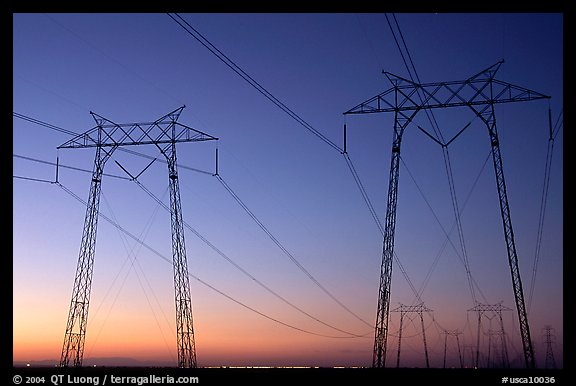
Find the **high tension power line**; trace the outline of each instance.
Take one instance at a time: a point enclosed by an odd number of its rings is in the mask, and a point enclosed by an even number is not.
[[[457,137],[469,126],[471,122],[466,125],[454,138],[447,142],[445,140],[432,109],[425,109],[424,112],[435,134],[435,137],[419,126],[419,129],[441,146],[444,163],[447,176],[452,206],[455,219],[455,223],[461,248],[462,258],[465,268],[469,287],[473,302],[477,302],[474,283],[470,267],[466,245],[463,230],[460,219],[460,210],[457,198],[448,145]],[[410,78],[413,83],[421,84],[421,81],[399,24],[395,14],[391,13],[397,32],[396,34],[389,17],[385,14],[386,19],[391,32]],[[424,104],[424,97],[420,89],[416,88],[416,93],[421,104]],[[399,35],[402,45],[398,40]]]
[[[206,48],[244,80],[264,96],[307,130],[320,139],[335,150],[341,152],[342,150],[339,146],[329,139],[323,134],[312,126],[272,94],[252,77],[248,74],[226,55],[209,41],[208,39],[186,21],[182,16],[177,13],[173,14],[168,13],[167,15],[191,36]]]
[[[457,202],[448,145],[471,124],[465,126],[447,143],[433,114],[434,109],[454,107],[468,107],[487,127],[490,139],[492,159],[496,177],[500,208],[526,367],[535,368],[534,354],[531,341],[528,318],[538,263],[549,178],[553,140],[558,132],[550,126],[550,144],[545,174],[535,258],[527,308],[524,298],[508,202],[494,108],[496,104],[530,101],[550,97],[527,89],[497,80],[495,76],[502,61],[463,81],[421,83],[396,18],[393,14],[398,36],[394,33],[390,19],[386,16],[398,48],[407,54],[402,57],[411,79],[407,79],[385,72],[393,88],[352,108],[343,114],[354,114],[395,112],[394,135],[389,180],[386,220],[383,226],[353,164],[346,151],[346,127],[344,133],[344,148],[338,146],[276,98],[232,61],[178,14],[168,14],[168,16],[243,79],[312,134],[343,155],[366,204],[384,239],[382,257],[376,326],[363,320],[335,297],[304,267],[246,205],[218,173],[218,165],[215,173],[189,168],[195,171],[216,177],[223,187],[272,241],[310,280],[347,311],[374,329],[373,367],[385,367],[392,266],[395,259],[418,301],[423,304],[421,298],[428,276],[419,290],[413,285],[395,253],[394,244],[399,171],[401,161],[400,151],[403,132],[422,109],[430,121],[434,136],[419,125],[420,130],[442,147],[454,213],[462,254],[456,252],[466,268],[470,290],[475,304],[480,307],[475,294],[477,286],[470,271],[463,232],[459,220],[464,208]],[[81,247],[61,362],[66,367],[71,359],[75,365],[81,365],[94,255],[101,177],[108,176],[131,180],[147,191],[138,180],[139,176],[157,160],[168,164],[171,195],[170,211],[172,223],[173,261],[178,330],[178,366],[183,367],[196,367],[196,358],[188,277],[192,277],[237,303],[237,301],[187,272],[183,227],[191,229],[182,218],[179,193],[174,130],[185,127],[177,123],[180,109],[166,115],[167,121],[135,124],[117,124],[95,114],[98,130],[79,134],[15,113],[15,117],[75,136],[76,141],[69,141],[60,147],[97,147],[93,171],[61,165],[65,168],[92,173],[92,183],[88,200]],[[116,149],[151,159],[150,163],[140,174],[132,175],[121,165],[116,162],[131,178],[103,174],[104,165]],[[337,328],[307,313],[270,289],[232,261],[206,239],[207,244],[241,271],[271,293],[300,312],[326,326],[353,337],[363,336]],[[142,144],[156,145],[165,159],[143,155],[121,147]],[[322,336],[282,322],[243,304],[239,304],[269,319],[297,330]],[[56,164],[20,155],[13,154],[17,158],[58,167],[58,158]],[[15,175],[14,178],[37,182],[54,183],[48,180]],[[150,136],[146,129],[160,130],[160,137]],[[453,227],[449,232],[442,228],[449,242]],[[140,129],[145,136],[132,137]],[[171,142],[158,142],[161,137],[169,138]],[[210,140],[216,137],[201,139],[194,140]]]
[[[143,124],[117,124],[99,116],[94,115],[102,119],[97,122],[99,127],[111,129],[111,133],[105,133],[104,137],[107,137],[110,142],[103,145],[101,147],[109,146],[114,149],[120,145],[116,144],[117,139],[113,138],[117,130],[122,135],[126,145],[131,144],[137,145],[135,144],[153,143],[152,141],[148,141],[153,138],[142,129]],[[359,337],[366,336],[352,333],[346,331],[333,326],[307,313],[300,308],[289,302],[285,299],[256,279],[236,264],[234,265],[244,273],[247,274],[266,289],[294,308],[315,320],[329,327],[346,334],[346,336],[330,336],[322,334],[317,334],[323,336],[336,338],[349,337]],[[70,146],[71,147],[93,147],[99,143],[94,140],[94,129],[88,132],[83,134],[78,134],[71,140],[65,143],[62,147]],[[120,177],[120,178],[134,181],[145,190],[148,194],[152,193],[147,189],[137,180],[138,175],[136,177],[131,174],[120,164],[116,161],[119,167],[127,173],[131,177]],[[56,164],[40,160],[34,159],[30,157],[26,157],[15,155],[15,157],[19,157],[31,161],[39,162],[59,167],[58,162]],[[146,135],[141,135],[138,141],[134,141],[132,133],[138,129],[144,131]],[[229,260],[231,263],[232,260],[222,253],[204,238],[196,232],[193,232],[214,249]],[[56,126],[37,120],[25,119],[52,129],[54,129]],[[217,173],[216,175],[230,193],[231,189]],[[152,123],[147,123],[152,127],[159,126],[159,123],[166,117],[164,117],[159,120]],[[105,175],[102,171],[103,167],[96,165],[95,169],[101,176]],[[168,208],[157,198],[152,195],[155,199],[161,203],[163,207],[171,212],[174,211]],[[104,150],[107,158],[105,159],[111,158],[111,151]],[[315,282],[330,295],[331,295],[317,280]],[[66,354],[71,351],[73,352],[76,347],[74,345],[71,349],[66,346],[68,350]],[[15,116],[23,119],[28,118],[19,114],[15,113]],[[70,135],[73,133],[72,132],[64,130],[57,130]],[[71,168],[79,171],[90,172],[90,171],[79,168]],[[332,295],[334,300],[344,307],[346,307],[340,302]],[[168,130],[160,129],[163,134],[167,134]],[[81,365],[81,359],[74,364],[77,366]],[[242,207],[250,213],[252,213],[245,205]],[[189,230],[190,228],[182,219],[181,221]],[[76,354],[76,358],[81,357],[81,352]],[[297,265],[306,272],[308,272],[301,265]],[[99,138],[103,137],[102,133],[98,133]],[[93,253],[92,258],[88,263],[90,265],[93,260]],[[91,196],[93,202],[94,200],[93,195],[91,190]],[[91,281],[91,278],[86,278],[85,281]],[[263,229],[267,230],[263,224],[259,222],[264,227]],[[272,234],[273,240],[277,240]],[[77,341],[75,341],[68,345],[72,345]],[[272,235],[268,230],[267,234]],[[235,194],[234,192],[234,197],[239,197]],[[77,309],[77,304],[73,306]],[[78,336],[73,335],[73,339]],[[63,362],[62,366],[67,366]],[[96,182],[93,178],[93,184]],[[91,266],[89,266],[89,270],[91,271]],[[80,325],[82,325],[82,321],[80,321]],[[85,328],[83,331],[85,336]],[[150,164],[145,169],[152,165]],[[91,213],[90,217],[94,215]],[[350,312],[352,310],[346,309]],[[124,127],[130,127],[127,129]],[[75,350],[81,350],[79,348]],[[154,163],[155,158],[153,158]]]
[[[364,320],[343,303],[324,286],[303,266],[298,261],[262,222],[254,213],[231,188],[218,173],[218,168],[216,165],[216,173],[200,172],[214,176],[227,191],[271,239],[290,259],[300,270],[304,273],[324,292],[345,310],[364,323],[373,329],[373,325]],[[288,300],[258,279],[237,263],[184,220],[183,221],[184,226],[219,255],[231,264],[242,273],[270,293],[291,307],[310,318],[334,330],[345,334],[350,337],[363,337],[367,335],[350,332],[334,326],[312,315]],[[155,201],[166,210],[170,213],[170,208],[144,185],[138,179],[140,174],[136,177],[117,161],[114,162],[130,177],[111,175],[109,176],[132,181]],[[13,156],[31,161],[38,162],[58,167],[58,166],[67,167],[79,171],[93,173],[86,169],[71,167],[56,163],[40,160],[34,158],[15,155]],[[51,129],[58,127],[48,123],[16,113],[14,113],[15,116],[25,119]],[[152,157],[129,149],[117,148],[132,154],[145,157],[154,160],[158,160],[158,157]],[[179,163],[177,167],[195,171],[200,171],[197,169],[188,167]],[[69,130],[59,128],[59,131],[69,134],[80,135]],[[14,176],[17,178],[30,178]],[[103,176],[108,175],[103,172]]]
[[[343,330],[333,326],[307,313],[291,303],[289,304],[311,318],[328,327],[346,334],[347,335],[330,335],[323,333],[312,331],[281,320],[255,308],[236,298],[202,279],[196,275],[189,273],[189,277],[231,301],[256,314],[275,323],[300,332],[311,335],[325,338],[338,339],[358,338],[368,336],[365,334],[361,335]],[[160,252],[129,231],[116,221],[103,213],[99,210],[98,215],[128,237],[171,265],[173,265],[172,261]],[[81,198],[69,188],[57,181],[32,178],[14,175],[13,178],[52,184],[57,186],[86,207],[89,206],[87,202]],[[195,229],[191,228],[185,223],[186,227],[195,233]],[[210,247],[214,246],[208,241]],[[260,280],[253,278],[254,282]],[[289,302],[282,298],[283,302]],[[156,195],[154,199],[159,199]],[[160,206],[164,206],[163,202]],[[217,252],[222,253],[218,249]],[[251,278],[251,274],[247,273]]]
[[[327,338],[349,338],[349,336],[336,336],[319,333],[299,327],[271,316],[270,315],[251,306],[250,306],[202,279],[196,275],[188,272],[189,277],[194,279],[203,285],[233,302],[267,319],[291,329],[311,335]],[[99,216],[130,238],[169,264],[173,266],[173,261],[129,231],[120,224],[101,212],[98,212]],[[54,182],[52,182],[78,201],[87,207],[88,203],[63,184]]]

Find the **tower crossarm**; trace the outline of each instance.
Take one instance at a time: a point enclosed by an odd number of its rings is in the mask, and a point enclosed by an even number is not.
[[[503,305],[502,306],[502,302],[500,302],[496,304],[488,304],[478,303],[472,308],[467,311],[486,312],[496,312],[507,311],[511,311],[513,310]]]
[[[127,123],[116,123],[95,113],[91,113],[97,125],[91,129],[74,137],[57,148],[114,147],[136,145],[155,144],[155,145],[176,143],[181,142],[192,142],[214,140],[219,139],[208,134],[177,122],[179,116],[182,110],[186,106],[181,107],[167,114],[153,122]]]
[[[375,113],[456,107],[488,105],[515,102],[521,102],[540,99],[547,99],[551,97],[541,93],[493,78],[502,61],[465,80],[430,83],[416,83],[388,72],[384,72],[393,87],[357,105],[343,114],[356,114]]]
[[[401,304],[396,308],[390,311],[391,312],[413,313],[433,312],[432,311],[434,310],[432,310],[427,307],[422,303],[415,305],[409,305]]]

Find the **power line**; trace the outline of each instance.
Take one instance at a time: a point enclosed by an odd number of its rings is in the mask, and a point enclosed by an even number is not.
[[[13,116],[39,125],[44,126],[53,130],[61,132],[69,135],[74,136],[78,135],[78,133],[47,123],[28,116],[23,115],[16,112],[13,112]]]
[[[381,234],[384,235],[384,229],[380,220],[370,200],[366,190],[363,185],[357,172],[347,152],[343,153],[347,165],[349,169],[352,174],[356,184],[360,191],[363,199],[367,206]]]
[[[184,226],[191,231],[206,244],[217,253],[263,288],[296,310],[324,325],[336,330],[350,335],[354,337],[360,337],[365,336],[346,331],[333,326],[313,316],[287,300],[260,281],[236,263],[219,249],[196,230],[184,221]],[[290,257],[301,270],[306,274],[325,292],[348,311],[358,318],[364,323],[372,327],[369,323],[365,321],[355,314],[338,300],[329,292],[292,256],[254,215],[252,211],[240,200],[239,203],[276,244],[286,254]],[[67,134],[75,136],[79,134],[18,113],[13,113],[14,116]],[[110,175],[103,173],[105,175],[135,182],[149,195],[169,212],[171,210],[143,185],[133,175],[129,177]],[[142,156],[156,161],[156,158],[127,149],[120,148],[117,150],[123,150],[131,154]],[[57,166],[54,163],[17,155],[13,156],[50,165]],[[220,177],[216,175],[220,181],[234,198],[239,198]],[[196,169],[180,165],[177,166],[190,170],[207,174],[213,175],[215,174]],[[62,165],[60,166],[84,172],[93,173],[88,170]],[[15,178],[30,179],[26,177],[17,177]],[[119,165],[122,169],[126,171],[120,164]],[[54,181],[44,181],[52,183]]]
[[[402,59],[406,68],[411,79],[414,79],[410,67],[407,62],[404,56],[403,50],[402,49],[397,38],[387,14],[385,13],[384,15],[386,19],[391,32]]]
[[[237,269],[267,291],[294,309],[314,320],[326,326],[349,335],[352,337],[361,337],[365,336],[346,331],[331,325],[315,317],[292,303],[259,280],[243,268],[218,248],[195,229],[189,225],[186,221],[183,221],[184,226],[198,237],[202,241],[218,254],[231,264]],[[169,211],[169,208],[156,196],[152,192],[136,179],[132,180],[156,202],[166,210]]]
[[[92,341],[92,347],[94,347],[111,312],[117,300],[121,290],[125,284],[131,269],[134,269],[138,282],[146,299],[154,318],[166,347],[170,348],[165,337],[161,326],[141,279],[136,266],[140,269],[142,275],[161,311],[162,310],[153,289],[144,272],[137,258],[138,251],[135,252],[135,246],[129,248],[126,235],[118,230],[119,235],[122,241],[127,256],[104,296],[101,303],[92,316],[94,318],[98,313],[104,301],[108,296],[112,288],[116,282],[125,266],[129,260],[130,266],[124,277],[108,311],[100,329]],[[156,206],[150,218],[138,238],[146,235],[150,231],[153,219],[158,212],[159,206]],[[101,194],[111,214],[112,219],[116,222],[118,221],[104,193]],[[86,356],[90,357],[91,348],[86,349]],[[165,321],[169,324],[165,314],[162,312]],[[168,350],[172,358],[175,359],[171,350]]]
[[[345,149],[342,153],[346,161],[348,167],[353,176],[355,182],[361,193],[362,197],[370,212],[373,218],[375,223],[383,237],[385,233],[381,222],[364,186],[362,183],[358,173],[351,160],[346,150]],[[422,302],[421,298],[419,293],[414,286],[408,274],[396,252],[393,252],[394,259],[402,273],[409,286],[412,290],[419,301]]]
[[[47,180],[43,179],[40,179],[29,177],[14,175],[13,174],[13,178],[19,179],[32,181],[37,182],[49,183],[52,184],[56,182],[54,181]]]
[[[88,173],[92,173],[92,171],[85,169],[64,165],[59,163],[55,163],[48,161],[38,159],[26,156],[19,155],[17,154],[13,154],[13,158],[18,158],[30,161],[44,164],[54,166],[61,167],[77,171]],[[126,180],[130,180],[130,178],[125,177],[111,174],[103,173],[104,177],[105,176]]]
[[[236,73],[285,112],[308,130],[328,144],[337,151],[342,152],[342,149],[327,138],[321,133],[315,129],[275,97],[238,66],[179,15],[175,14],[180,21],[176,20],[172,15],[168,14],[172,19],[189,33],[193,37],[222,61]],[[263,229],[274,242],[280,247],[303,272],[325,292],[347,310],[351,312],[347,307],[342,304],[330,293],[307,271],[301,265],[277,240],[274,236],[269,233],[265,227]],[[359,186],[362,185],[349,159],[346,160]],[[365,321],[352,312],[353,315],[369,325],[371,325]],[[252,218],[260,225],[264,225],[256,218]],[[376,215],[375,220],[379,222]],[[372,208],[371,203],[368,208]],[[234,192],[230,193],[234,196]],[[405,269],[401,270],[405,273]],[[240,200],[241,206],[243,205]]]
[[[270,316],[236,299],[196,276],[188,272],[189,277],[193,278],[202,284],[237,304],[265,318],[289,328],[305,333],[317,336],[329,338],[349,338],[349,336],[332,336],[318,333],[301,328],[295,326]],[[173,262],[165,256],[150,246],[128,231],[120,225],[99,211],[98,210],[98,215],[108,222],[116,228],[124,233],[135,241],[143,246],[169,264],[173,266]],[[71,196],[86,206],[88,206],[86,202],[72,191],[60,183],[55,183]]]
[[[555,139],[558,133],[563,126],[563,108],[562,108],[556,122],[554,126],[552,138]]]
[[[402,46],[410,63],[410,66],[404,55],[402,49],[387,14],[385,14],[386,19],[403,61],[412,82],[420,84],[421,82],[407,45],[403,35],[396,17],[394,13],[392,13],[393,18],[399,35],[402,42]],[[441,132],[433,112],[426,109],[425,113],[436,135],[444,142],[444,139]],[[421,103],[423,103],[423,99],[419,87],[416,91]]]
[[[486,301],[485,297],[476,281],[469,270],[464,258],[460,254],[452,242],[450,235],[456,226],[455,222],[449,232],[443,226],[422,189],[415,179],[414,176],[410,170],[402,157],[400,158],[409,175],[426,204],[430,210],[437,223],[438,223],[446,238],[435,258],[433,263],[424,280],[418,294],[422,295],[423,292],[430,278],[431,274],[446,246],[449,243],[460,260],[463,264],[467,272],[470,275],[472,284],[476,285],[481,296]],[[459,216],[461,216],[480,178],[480,177],[490,158],[491,152],[490,150],[479,172],[470,189],[461,209],[460,208]]]
[[[382,234],[383,232],[382,224],[378,218],[355,169],[350,159],[347,155],[345,151],[309,124],[275,97],[237,65],[198,31],[187,22],[183,17],[176,13],[175,14],[179,20],[167,12],[167,15],[185,30],[189,34],[243,79],[278,107],[303,126],[312,133],[336,150],[345,155],[347,164],[356,182],[371,213]],[[347,310],[351,312],[328,292],[316,279],[305,270],[283,246],[279,244],[276,238],[268,232],[250,210],[246,208],[247,212],[257,223],[291,260],[325,292]],[[395,256],[398,263],[409,284],[413,287],[411,282],[401,264],[400,260]],[[365,321],[352,312],[353,315],[368,325],[371,325]],[[240,199],[239,203],[243,208],[244,206]],[[230,191],[233,197],[236,195]]]
[[[462,255],[466,270],[469,287],[474,304],[477,302],[473,282],[464,236],[462,226],[460,219],[460,211],[456,194],[453,173],[447,148],[443,146],[443,151],[446,170],[447,173],[453,208],[456,222],[456,226],[462,251]]]
[[[558,117],[554,129],[552,126],[551,110],[549,108],[549,131],[550,135],[548,140],[544,174],[544,178],[540,206],[536,243],[533,267],[527,304],[528,313],[530,312],[534,291],[541,248],[547,199],[549,190],[549,186],[551,174],[552,159],[554,150],[554,139],[560,128],[556,129],[560,121],[562,114],[562,110]]]
[[[473,302],[476,303],[476,297],[473,284],[462,226],[460,220],[459,210],[450,158],[449,152],[447,146],[442,146],[443,157],[447,175],[451,197],[452,204],[454,211],[460,244],[466,269],[467,276]],[[401,56],[412,82],[419,85],[421,82],[410,54],[406,43],[395,15],[392,14],[395,23],[405,51],[411,65],[409,65],[404,55],[401,47],[388,16],[385,14],[386,19]],[[444,139],[433,112],[425,108],[426,115],[436,135],[445,143]],[[420,88],[416,86],[416,92],[422,104],[423,98],[420,93]],[[433,138],[439,143],[439,141]]]
[[[273,95],[243,70],[227,56],[210,42],[209,40],[193,27],[181,16],[177,13],[173,15],[167,12],[167,15],[179,25],[191,36],[206,48],[244,80],[278,107],[306,129],[320,139],[325,143],[337,151],[342,152],[341,148],[323,134],[313,127],[302,118]]]
[[[382,235],[384,235],[384,231],[383,227],[355,168],[346,151],[341,154],[343,154],[350,170],[366,204],[374,220]],[[416,301],[421,301],[421,296],[423,291],[423,287],[419,292],[415,289],[402,264],[396,253],[394,251],[394,257],[396,262],[399,266],[409,285],[412,289],[416,297]],[[386,16],[391,30],[411,78],[413,78],[411,71],[406,61],[387,16]],[[403,42],[411,63],[414,68],[413,70],[419,81],[413,62],[408,52],[407,47],[400,30],[396,18],[394,17],[396,24],[402,38]],[[429,203],[410,172],[409,172],[412,178],[429,207],[438,221],[439,221]],[[471,275],[467,258],[463,260],[468,275]],[[453,176],[451,180],[450,178],[452,176],[450,167],[449,179],[451,190],[453,187]],[[470,281],[474,281],[473,278],[469,281],[474,300],[475,299],[473,287]],[[435,130],[442,140],[444,140],[439,130]],[[433,115],[434,123],[430,117],[428,117],[434,128],[435,119]],[[403,159],[401,159],[405,166],[407,167]],[[439,143],[441,143],[433,137],[432,138]],[[450,240],[447,233],[447,240]],[[423,99],[419,94],[421,100]],[[445,160],[447,156],[445,153]],[[449,163],[449,156],[448,158],[448,165]],[[428,114],[427,110],[424,111]],[[455,210],[459,213],[458,209]],[[442,228],[445,233],[447,232]]]
[[[347,164],[354,177],[356,183],[362,194],[364,200],[369,209],[374,220],[383,236],[385,232],[379,219],[372,205],[357,173],[353,165],[346,152],[346,143],[344,145],[344,154],[346,158]],[[416,300],[422,302],[421,295],[425,286],[425,282],[420,291],[416,290],[395,251],[393,251],[394,258],[401,271],[415,295]],[[397,46],[410,76],[414,80],[410,67],[407,63],[402,50],[387,15],[385,15],[389,26]],[[420,82],[414,65],[406,44],[395,16],[394,17],[395,21],[406,51],[413,68],[415,75],[419,82]],[[426,115],[435,129],[437,125],[434,115],[432,113],[433,123],[426,109]],[[434,131],[443,139],[440,129]],[[416,90],[421,101],[423,100],[419,89]],[[427,277],[429,280],[429,275],[434,267],[433,265]],[[345,136],[344,141],[346,142],[346,127],[345,130]],[[431,209],[429,202],[425,199]],[[438,257],[435,262],[436,264]],[[437,141],[434,137],[433,139]],[[422,194],[421,189],[420,192]]]
[[[120,147],[117,150],[144,158],[150,159],[151,160],[158,161],[164,164],[167,164],[167,161],[164,159],[156,157],[154,157],[141,153],[135,151],[130,149]],[[213,172],[211,172],[195,168],[189,166],[183,165],[179,163],[178,168],[184,169],[188,170],[207,175],[213,175]]]
[[[217,178],[222,185],[244,210],[277,246],[310,280],[340,306],[356,318],[368,326],[373,327],[370,323],[366,321],[351,310],[339,300],[318,281],[284,246],[268,229],[247,206],[227,183],[223,180],[221,176],[216,175]]]
[[[350,170],[366,204],[382,236],[386,235],[385,234],[384,229],[374,207],[373,206],[356,170],[347,152],[346,151],[341,154],[343,154]],[[406,281],[413,292],[415,296],[416,301],[423,302],[421,296],[423,291],[418,291],[415,287],[400,259],[395,251],[393,251],[393,255],[394,259]]]

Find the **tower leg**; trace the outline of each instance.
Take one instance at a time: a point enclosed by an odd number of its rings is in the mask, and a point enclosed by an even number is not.
[[[552,330],[551,326],[547,325],[546,327],[545,325],[545,342],[547,346],[546,352],[545,367],[547,369],[555,369],[556,365],[553,353],[552,346],[553,341]]]
[[[480,112],[473,109],[476,113],[485,123],[489,132],[492,151],[492,155],[495,173],[505,238],[514,294],[520,327],[520,331],[523,345],[523,350],[526,368],[532,369],[536,367],[527,314],[525,304],[516,248],[515,243],[508,200],[498,136],[494,108],[492,103],[489,107]]]
[[[426,368],[430,368],[429,361],[428,351],[427,346],[427,342],[425,334],[425,328],[423,318],[423,314],[421,310],[419,313],[419,314],[421,322],[422,331],[424,350],[425,354]]]
[[[184,231],[182,217],[176,160],[176,155],[175,142],[172,147],[171,155],[168,160],[170,193],[172,244],[174,276],[176,316],[177,336],[178,362],[178,367],[183,368],[197,368],[192,312],[191,295],[184,237]]]
[[[475,366],[477,369],[479,365],[480,347],[480,339],[481,325],[481,321],[482,311],[478,310],[478,319],[477,334],[476,353]]]
[[[93,272],[94,257],[96,238],[102,173],[104,164],[107,157],[101,157],[102,148],[97,147],[93,172],[80,249],[66,329],[60,362],[60,367],[68,367],[71,360],[74,367],[82,366],[85,339],[88,316],[89,304]]]
[[[447,346],[447,342],[448,332],[446,331],[444,332],[445,336],[444,349],[443,364],[443,368],[446,368],[446,360]]]
[[[509,360],[507,346],[506,341],[506,337],[504,329],[504,325],[503,321],[502,314],[503,313],[499,312],[500,328],[501,342],[502,360],[502,364],[503,368],[509,368]]]
[[[400,316],[400,323],[398,339],[397,361],[396,366],[398,369],[400,366],[400,359],[401,347],[401,343],[403,327],[404,312],[401,309]]]
[[[376,321],[373,360],[373,366],[378,368],[385,367],[389,311],[391,279],[394,244],[395,225],[398,190],[398,184],[400,160],[400,151],[401,135],[397,135],[396,126],[393,143],[389,183],[387,207],[380,280],[378,306]]]
[[[463,357],[461,353],[460,346],[459,338],[458,336],[458,332],[456,332],[456,338],[458,351],[460,366],[460,368],[464,368]]]

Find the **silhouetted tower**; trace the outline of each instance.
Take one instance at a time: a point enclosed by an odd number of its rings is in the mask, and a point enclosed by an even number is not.
[[[488,345],[487,366],[490,367],[509,368],[509,362],[505,333],[503,329],[495,330],[489,329],[487,333],[488,337]],[[493,338],[498,337],[500,338]]]
[[[391,312],[400,312],[400,322],[398,339],[397,362],[396,367],[400,367],[400,361],[401,343],[403,327],[403,322],[405,314],[410,313],[416,313],[419,315],[421,323],[423,341],[424,351],[425,355],[426,367],[429,368],[429,361],[427,345],[424,322],[423,317],[423,312],[431,312],[432,310],[425,307],[423,303],[417,305],[409,306],[402,304]]]
[[[476,306],[467,311],[474,311],[478,313],[476,357],[475,366],[479,368],[480,346],[480,341],[482,321],[483,316],[491,321],[495,318],[498,318],[499,328],[498,330],[489,330],[488,357],[488,361],[487,366],[490,367],[490,351],[492,342],[491,338],[493,335],[497,335],[501,337],[500,355],[502,359],[502,367],[509,367],[508,350],[507,352],[506,337],[502,315],[502,311],[513,311],[509,308],[504,306],[500,303],[492,305],[478,303]]]
[[[387,72],[383,72],[392,85],[389,89],[363,102],[343,114],[394,113],[393,135],[386,215],[374,342],[373,367],[385,367],[391,284],[392,264],[393,260],[401,144],[404,131],[420,110],[457,107],[467,107],[484,122],[488,130],[496,179],[502,219],[513,288],[519,320],[526,368],[535,368],[534,356],[527,317],[509,208],[495,117],[495,105],[514,102],[522,102],[550,97],[531,90],[498,80],[494,77],[503,61],[500,61],[466,80],[431,83],[417,83]],[[427,134],[441,145],[446,146],[430,134]]]
[[[217,138],[179,123],[177,121],[185,105],[152,122],[117,124],[90,111],[97,126],[64,143],[57,148],[83,148],[96,147],[96,154],[80,249],[68,319],[59,366],[68,367],[71,360],[74,367],[78,367],[82,365],[92,279],[102,177],[104,165],[118,147],[149,144],[154,144],[167,159],[170,193],[170,201],[173,263],[175,294],[178,359],[178,367],[196,367],[196,358],[191,299],[178,180],[176,152],[176,143],[217,140]]]
[[[547,324],[544,328],[544,338],[546,346],[546,350],[545,369],[555,369],[556,365],[553,353],[552,344],[554,341],[555,336],[553,334],[553,328]]]
[[[455,337],[458,351],[458,356],[460,365],[460,369],[464,367],[463,358],[461,350],[459,337],[462,333],[457,330],[453,331],[445,330],[444,332],[445,336],[444,351],[443,368],[446,368],[447,347],[448,337],[449,335]]]

